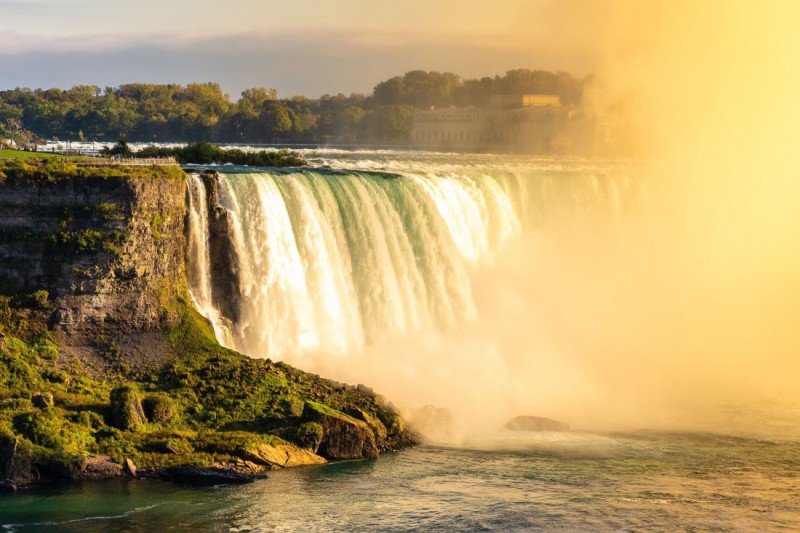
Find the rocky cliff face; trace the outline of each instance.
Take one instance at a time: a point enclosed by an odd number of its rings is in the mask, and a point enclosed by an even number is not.
[[[240,290],[241,284],[239,280],[240,266],[238,262],[238,256],[233,248],[233,229],[229,211],[220,206],[220,202],[218,174],[214,171],[207,171],[199,174],[206,192],[209,235],[209,248],[211,292],[212,302],[216,309],[220,310],[222,315],[234,322],[239,321],[242,298]]]
[[[0,189],[0,294],[39,293],[47,302],[51,327],[75,340],[108,334],[147,332],[160,329],[170,318],[164,305],[185,290],[184,232],[186,204],[186,180],[169,177],[75,177],[52,182],[4,184]]]

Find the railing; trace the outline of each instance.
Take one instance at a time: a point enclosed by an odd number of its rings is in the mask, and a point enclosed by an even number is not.
[[[79,166],[161,166],[178,165],[177,160],[173,157],[151,158],[138,158],[112,157],[110,158],[82,158],[74,160],[68,159],[67,160],[74,163]]]

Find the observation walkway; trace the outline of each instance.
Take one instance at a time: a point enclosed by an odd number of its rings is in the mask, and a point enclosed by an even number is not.
[[[79,166],[167,166],[178,165],[177,161],[174,157],[152,158],[135,158],[114,157],[110,158],[82,158],[74,160],[66,159],[74,163]]]

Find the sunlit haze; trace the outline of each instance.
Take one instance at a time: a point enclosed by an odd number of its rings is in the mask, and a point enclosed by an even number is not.
[[[570,9],[552,0],[483,2],[364,2],[360,1],[332,2],[306,0],[295,2],[238,1],[232,3],[146,0],[132,5],[121,1],[0,1],[0,88],[29,87],[68,87],[74,84],[116,85],[127,82],[178,83],[217,81],[235,97],[248,86],[276,87],[283,96],[370,92],[376,82],[412,69],[452,71],[466,77],[492,76],[513,68],[537,68],[569,71],[577,75],[588,75],[597,65],[597,50],[582,39],[597,32],[591,17],[574,19],[574,9],[587,14],[598,9],[591,3]]]

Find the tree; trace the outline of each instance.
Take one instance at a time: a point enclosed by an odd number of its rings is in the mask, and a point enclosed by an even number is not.
[[[124,137],[121,137],[117,143],[112,147],[108,150],[108,154],[112,156],[116,156],[129,157],[133,155],[133,153]]]
[[[265,127],[265,132],[270,140],[276,140],[285,137],[292,129],[293,123],[291,111],[283,102],[270,102],[265,107],[261,115],[261,119]]]
[[[12,146],[19,148],[21,146],[27,146],[35,136],[25,128],[21,120],[16,118],[8,118],[3,128],[3,135],[9,138]]]
[[[365,115],[361,122],[361,138],[385,141],[405,140],[409,138],[411,126],[411,119],[415,110],[412,106],[402,105],[398,106],[397,105],[379,107]]]

